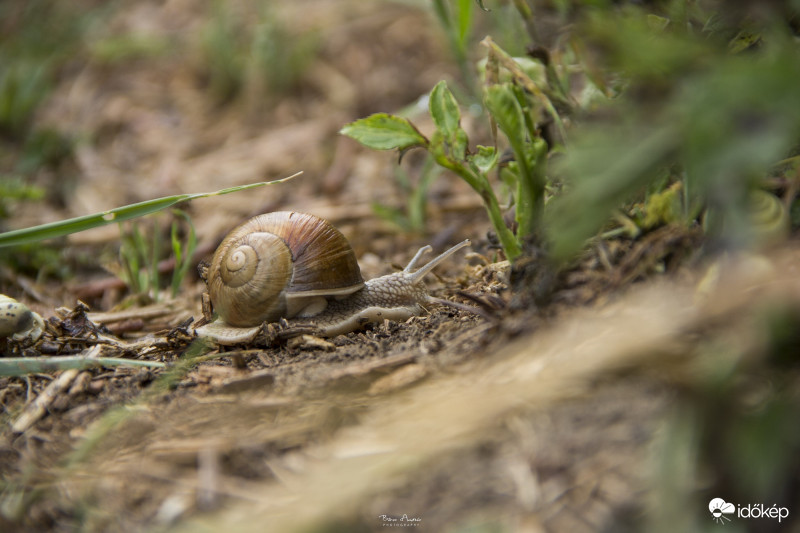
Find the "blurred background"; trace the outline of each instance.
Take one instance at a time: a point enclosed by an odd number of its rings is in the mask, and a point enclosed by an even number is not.
[[[0,74],[0,230],[11,230],[100,211],[171,194],[215,191],[225,187],[279,178],[303,170],[303,176],[284,186],[207,200],[187,207],[202,245],[218,241],[223,232],[250,215],[277,209],[300,209],[345,222],[373,215],[372,204],[402,207],[404,193],[397,177],[396,155],[372,152],[364,156],[356,143],[337,134],[343,124],[376,111],[426,112],[426,104],[416,105],[437,81],[450,78],[464,92],[477,78],[464,79],[447,38],[429,2],[352,1],[244,2],[64,2],[38,0],[2,3],[1,9]],[[120,229],[114,225],[74,235],[54,246],[18,248],[2,261],[26,276],[64,279],[97,267],[98,256],[107,267],[116,261]],[[510,45],[522,34],[512,6],[505,4],[488,16],[475,7],[474,31],[461,46],[471,61],[480,55],[475,37],[493,25],[507,25]],[[454,181],[442,184],[431,194],[451,197],[463,189]],[[369,244],[356,242],[361,256]]]
[[[168,288],[169,276],[141,279],[138,267],[151,261],[166,273],[176,271],[175,242],[192,242],[188,273],[171,288],[189,314],[199,316],[201,284],[192,271],[232,226],[257,213],[295,208],[329,218],[350,238],[366,279],[406,261],[418,246],[471,238],[485,265],[504,259],[480,196],[423,150],[372,151],[338,133],[345,124],[381,111],[408,118],[429,139],[440,126],[429,114],[430,90],[444,79],[456,100],[470,149],[498,142],[490,178],[510,228],[515,226],[517,178],[503,172],[528,157],[529,140],[546,140],[540,229],[521,241],[519,284],[501,282],[498,317],[516,317],[497,338],[485,328],[460,357],[477,354],[539,327],[538,293],[556,292],[565,307],[615,300],[617,289],[664,274],[680,277],[700,260],[777,243],[792,246],[800,219],[800,78],[798,0],[738,1],[483,0],[103,1],[12,0],[0,3],[0,233],[170,195],[203,192],[304,173],[286,184],[199,200],[135,222],[114,224],[40,243],[0,249],[0,292],[27,299],[41,313],[82,299],[95,311],[153,303]],[[789,289],[781,306],[723,302],[670,330],[671,320],[704,299],[702,290],[669,308],[673,291],[666,289],[645,306],[648,327],[665,327],[638,348],[650,356],[581,373],[581,343],[568,347],[572,358],[539,397],[539,412],[517,409],[536,402],[535,388],[521,383],[518,397],[503,396],[504,376],[491,381],[495,410],[477,422],[467,416],[486,399],[469,396],[474,367],[435,360],[426,371],[465,375],[452,386],[455,414],[428,426],[422,416],[407,420],[406,434],[458,427],[467,435],[453,454],[446,440],[423,450],[418,465],[431,464],[372,498],[365,483],[351,515],[322,519],[319,531],[375,530],[375,517],[389,507],[419,509],[428,523],[463,531],[562,530],[711,530],[706,503],[711,496],[789,506],[798,514],[798,296]],[[339,429],[366,421],[372,395],[329,390],[314,380],[326,402],[306,403],[301,391],[296,411],[259,398],[234,417],[224,401],[183,414],[179,400],[170,405],[171,424],[147,424],[136,420],[114,437],[131,462],[118,462],[110,445],[105,456],[78,466],[88,477],[116,465],[133,479],[140,452],[158,468],[159,497],[172,492],[171,477],[193,480],[202,463],[203,439],[225,422],[250,430],[264,407],[291,431],[256,435],[220,452],[233,499],[247,501],[252,464],[259,464],[258,482],[306,467],[303,446],[336,441]],[[163,511],[162,525],[203,504],[182,502],[154,500],[147,483],[116,487],[104,516],[102,475],[85,500],[59,488],[72,473],[55,469],[68,444],[36,435],[49,445],[0,454],[15,479],[2,486],[2,517],[33,511],[31,524],[53,527],[60,515],[101,528],[111,523],[139,526]],[[487,36],[524,68],[535,89],[504,72],[527,122],[522,151],[497,132],[483,96],[494,70],[482,40]],[[748,275],[768,273],[756,283],[744,274],[722,288],[795,287],[796,257],[779,264],[745,263]],[[524,267],[541,249],[573,270],[558,280]],[[130,379],[98,409],[125,402],[147,385]],[[630,456],[643,461],[655,482],[643,489]],[[82,424],[68,420],[59,428],[76,442],[84,436]],[[620,320],[614,326],[626,341],[643,331]],[[139,422],[148,428],[151,448],[139,449]],[[515,346],[521,368],[538,355]],[[60,497],[39,500],[39,480]],[[754,198],[777,210],[766,222]],[[25,402],[24,380],[9,397]],[[575,374],[587,378],[572,397]],[[717,288],[713,265],[704,280]],[[515,311],[508,302],[529,291]],[[200,422],[188,429],[179,424],[193,417]],[[439,399],[429,388],[419,398]]]

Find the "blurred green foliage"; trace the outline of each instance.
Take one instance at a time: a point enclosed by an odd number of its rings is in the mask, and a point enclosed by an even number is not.
[[[268,2],[234,5],[225,1],[206,4],[205,25],[199,33],[174,38],[139,28],[119,32],[120,23],[126,28],[130,20],[127,16],[117,19],[122,4],[97,2],[75,4],[51,0],[32,0],[28,2],[0,2],[0,186],[0,232],[7,228],[4,220],[25,209],[33,209],[47,201],[60,205],[74,175],[73,152],[77,136],[43,123],[41,110],[63,73],[91,64],[102,69],[125,68],[143,60],[167,62],[199,57],[194,71],[208,84],[211,97],[221,104],[240,98],[253,110],[294,85],[317,51],[316,36],[310,32],[292,31],[280,15],[280,8]],[[59,262],[59,250],[40,245],[25,244],[3,250],[0,261],[17,272],[64,273],[64,261]],[[85,229],[87,225],[110,222],[99,215],[57,222],[46,227],[29,228],[18,235],[3,234],[3,247],[14,241],[34,241]],[[114,216],[141,216],[138,205],[115,209]],[[146,211],[152,203],[144,202]]]
[[[88,56],[94,63],[112,65],[134,60],[158,58],[169,52],[171,43],[166,39],[159,36],[134,33],[126,33],[106,36],[91,40],[88,44]]]
[[[31,0],[27,2],[0,2],[0,231],[5,225],[4,220],[12,216],[15,209],[33,209],[52,193],[55,188],[49,188],[40,177],[41,173],[59,169],[72,158],[73,142],[70,136],[54,128],[35,124],[36,115],[57,82],[60,71],[68,67],[80,54],[83,32],[102,10],[95,8],[82,8],[53,0]],[[64,276],[67,270],[57,250],[47,247],[26,245],[2,254],[2,262],[15,271],[41,276],[53,275]]]
[[[719,531],[719,525],[714,523],[709,513],[708,502],[717,496],[741,506],[757,504],[790,508],[789,522],[784,521],[776,530],[796,525],[793,505],[797,500],[797,473],[800,468],[800,426],[796,422],[800,413],[800,401],[796,389],[800,348],[800,309],[779,304],[756,310],[754,323],[736,324],[737,332],[703,342],[692,355],[695,371],[690,380],[679,392],[652,451],[655,468],[651,495],[652,505],[645,518],[647,531]],[[733,517],[733,522],[725,525],[755,530],[766,530],[778,524],[774,519],[750,520]]]
[[[39,200],[44,197],[44,192],[43,188],[33,185],[26,184],[20,175],[8,175],[6,176],[0,176],[0,219],[8,217],[10,205],[13,202],[29,200]]]
[[[437,0],[432,0],[432,8],[443,30],[454,58],[461,72],[461,77],[470,94],[478,94],[474,87],[475,81],[474,68],[469,59],[469,49],[473,17],[473,13],[476,8],[474,0],[457,0],[453,1]]]
[[[33,121],[38,108],[53,88],[60,70],[72,60],[80,47],[82,31],[95,12],[91,10],[83,12],[52,0],[33,0],[29,2],[8,2],[0,4],[0,102],[0,171],[26,180],[42,167],[56,167],[72,154],[72,143],[66,135],[51,128],[35,127]],[[22,199],[7,195],[6,200]]]
[[[55,83],[59,70],[77,55],[82,45],[81,38],[87,26],[101,13],[101,9],[87,9],[54,0],[31,0],[24,2],[0,2],[0,96],[0,132],[13,138],[24,138],[37,107],[49,93]]]
[[[172,277],[169,285],[171,298],[175,298],[179,292],[181,285],[193,263],[193,257],[197,242],[194,227],[187,213],[179,209],[173,209],[169,235],[169,242],[165,243],[158,222],[160,217],[148,217],[152,225],[145,230],[144,223],[139,220],[132,221],[125,227],[121,223],[121,244],[119,253],[121,268],[121,277],[127,284],[133,295],[145,297],[149,301],[159,302],[162,285],[160,273],[160,264],[162,260],[174,258],[175,262],[172,268]]]
[[[350,137],[373,149],[397,149],[403,151],[418,147],[424,148],[438,165],[455,173],[479,194],[505,253],[512,260],[522,253],[522,241],[538,229],[538,222],[544,202],[544,158],[546,154],[546,145],[537,135],[527,112],[527,97],[519,91],[514,91],[513,85],[493,85],[487,89],[486,100],[500,128],[509,138],[515,153],[520,153],[516,174],[518,191],[514,198],[521,199],[517,206],[517,220],[519,224],[516,233],[506,226],[499,202],[489,180],[488,173],[499,165],[496,147],[479,146],[473,151],[468,149],[469,140],[466,132],[461,126],[461,112],[454,96],[445,82],[439,82],[431,92],[429,98],[429,111],[436,128],[429,138],[421,134],[413,124],[403,117],[379,113],[343,126],[341,133]]]
[[[585,47],[593,48],[606,78],[622,78],[626,90],[604,107],[602,118],[586,116],[571,133],[571,144],[557,163],[553,173],[567,184],[568,192],[549,205],[547,228],[555,258],[569,257],[606,222],[611,211],[644,190],[668,167],[685,188],[684,223],[692,223],[704,206],[713,209],[726,224],[708,227],[712,237],[732,246],[748,245],[744,237],[747,224],[746,203],[749,191],[758,186],[772,166],[789,155],[800,139],[800,110],[796,90],[800,83],[800,56],[797,41],[783,11],[757,10],[762,18],[757,27],[758,39],[745,48],[740,47],[741,25],[754,26],[752,16],[737,18],[713,4],[711,8],[701,9],[701,3],[691,4],[665,1],[657,19],[645,9],[626,8],[613,15],[595,9],[577,25]]]
[[[205,69],[210,91],[218,102],[226,103],[243,94],[249,99],[251,107],[256,107],[270,95],[278,96],[294,86],[314,58],[318,48],[316,35],[311,32],[293,32],[280,18],[276,9],[267,2],[260,2],[251,7],[256,10],[255,16],[237,11],[232,4],[217,0],[212,3],[213,12],[201,36],[201,63]]]
[[[426,226],[427,195],[430,187],[440,173],[440,168],[436,166],[433,158],[429,154],[425,159],[419,174],[419,178],[416,184],[402,166],[395,167],[395,181],[401,192],[401,196],[407,200],[402,209],[389,206],[376,202],[372,204],[373,211],[381,218],[392,223],[404,232],[422,234]]]

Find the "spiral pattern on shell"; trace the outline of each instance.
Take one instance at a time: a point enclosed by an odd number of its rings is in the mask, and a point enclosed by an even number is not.
[[[762,246],[766,246],[779,243],[788,236],[790,229],[790,221],[789,216],[780,198],[768,192],[761,190],[755,190],[750,192],[748,199],[748,217],[752,233],[758,244]]]
[[[256,267],[258,265],[259,257],[256,251],[251,244],[247,242],[243,242],[228,252],[221,264],[221,275],[227,286],[232,287],[238,287],[251,280],[255,273]],[[254,237],[252,234],[245,237],[249,240]]]
[[[315,216],[293,212],[276,212],[255,217],[234,229],[223,241],[215,253],[208,271],[209,294],[214,307],[225,322],[233,326],[254,326],[266,321],[274,321],[282,317],[291,318],[293,314],[287,303],[305,298],[353,293],[364,285],[354,253],[344,236],[328,222]]]

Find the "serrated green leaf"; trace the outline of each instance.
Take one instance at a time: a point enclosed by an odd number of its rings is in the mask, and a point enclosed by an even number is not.
[[[431,92],[429,102],[429,110],[432,118],[438,130],[442,132],[447,139],[454,138],[460,128],[460,112],[455,98],[447,86],[446,81],[440,81]]]
[[[398,149],[402,150],[417,146],[426,146],[428,141],[407,119],[384,113],[377,113],[365,118],[357,120],[344,126],[339,132],[372,149],[383,150]]]

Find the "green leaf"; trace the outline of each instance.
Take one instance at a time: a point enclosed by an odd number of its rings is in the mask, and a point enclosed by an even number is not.
[[[468,143],[468,137],[466,133],[463,129],[459,128],[456,132],[455,136],[450,140],[451,144],[451,153],[453,158],[459,161],[465,161]]]
[[[525,141],[527,135],[524,119],[523,111],[517,99],[514,95],[511,86],[507,84],[501,84],[499,85],[493,85],[486,88],[486,105],[500,128],[515,148],[522,145]]]
[[[429,108],[431,116],[436,126],[444,135],[448,139],[454,138],[460,128],[460,112],[455,98],[448,88],[445,81],[440,81],[431,92],[429,102]]]
[[[455,172],[462,176],[462,170],[467,168],[466,149],[468,140],[465,132],[462,130],[457,131],[454,137],[447,138],[440,130],[436,130],[432,135],[430,144],[428,150],[438,164]]]
[[[0,248],[39,241],[62,236],[106,225],[136,218],[162,210],[184,201],[213,196],[217,196],[268,185],[284,182],[300,174],[299,172],[291,176],[268,182],[261,182],[228,188],[209,193],[183,194],[160,198],[129,205],[98,213],[12,231],[0,234]]]
[[[459,46],[464,50],[466,47],[472,22],[473,4],[473,0],[459,0],[457,18],[457,24]]]
[[[402,150],[417,146],[426,146],[428,141],[407,119],[384,113],[377,113],[365,118],[357,120],[344,126],[339,132],[372,149],[383,150],[398,149]]]
[[[172,212],[185,220],[188,226],[188,233],[184,249],[178,239],[177,234],[177,221],[173,222],[171,238],[173,249],[176,259],[176,266],[173,272],[172,287],[172,294],[173,298],[177,297],[183,278],[184,280],[192,263],[194,252],[197,246],[197,239],[195,230],[191,219],[187,213],[179,209],[176,209]]]
[[[456,100],[447,87],[446,82],[440,81],[431,92],[429,103],[430,112],[438,131],[433,135],[438,139],[431,144],[440,144],[436,150],[440,154],[444,155],[453,162],[461,163],[465,161],[468,142],[468,137],[466,133],[460,126],[460,112]]]
[[[470,156],[470,161],[481,173],[485,174],[491,171],[496,165],[498,161],[498,154],[495,148],[491,146],[487,146],[477,145],[477,153]]]
[[[443,134],[440,130],[435,130],[432,135],[428,149],[429,153],[433,156],[435,160],[439,165],[452,170],[457,166],[456,162],[452,161],[446,148],[447,145],[446,140]]]

